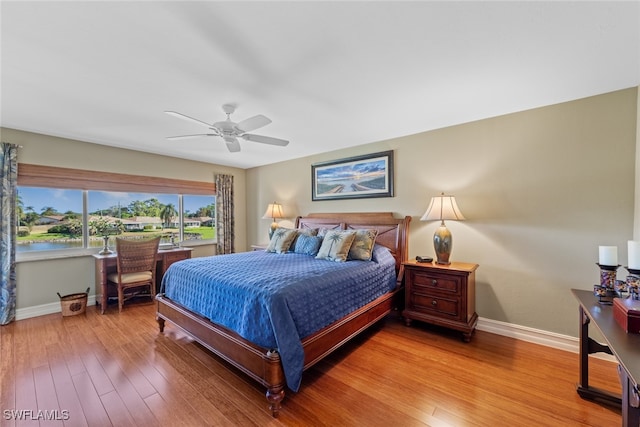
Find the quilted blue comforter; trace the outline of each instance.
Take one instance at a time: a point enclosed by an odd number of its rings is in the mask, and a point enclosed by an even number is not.
[[[304,356],[301,340],[395,288],[396,275],[395,260],[386,248],[376,244],[371,261],[357,261],[337,262],[316,259],[306,254],[290,253],[277,254],[258,251],[189,259],[172,264],[163,277],[161,291],[170,299],[207,318],[236,332],[244,338],[260,346],[271,349],[277,349],[280,355],[288,387],[295,392],[299,389],[303,370]]]

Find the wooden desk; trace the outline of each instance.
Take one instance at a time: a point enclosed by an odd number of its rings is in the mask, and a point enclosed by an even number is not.
[[[580,304],[579,310],[580,316],[580,382],[577,387],[577,392],[582,398],[603,401],[607,403],[621,405],[622,413],[622,426],[627,427],[638,427],[640,423],[640,391],[638,385],[640,378],[640,334],[627,333],[614,321],[612,306],[599,304],[591,291],[573,289],[572,292]],[[611,393],[589,386],[588,379],[588,366],[589,354],[603,352],[614,355],[619,363],[618,370],[622,387],[622,396],[616,396]],[[606,345],[599,344],[589,337],[589,324],[593,324],[605,339]]]
[[[117,271],[117,254],[114,253],[106,255],[94,254],[95,262],[95,274],[96,302],[99,306],[103,315],[107,305],[108,296],[107,283],[107,275]],[[164,250],[158,250],[156,274],[156,289],[159,289],[162,278],[167,269],[173,263],[185,259],[191,258],[191,254],[192,248],[180,247]]]

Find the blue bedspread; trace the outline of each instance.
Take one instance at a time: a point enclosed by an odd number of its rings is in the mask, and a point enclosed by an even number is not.
[[[396,275],[395,260],[386,248],[375,245],[372,261],[357,261],[337,262],[316,259],[309,255],[293,253],[276,254],[258,251],[189,259],[172,264],[163,277],[161,291],[170,299],[207,318],[236,332],[244,338],[260,346],[270,349],[277,349],[280,355],[288,387],[295,392],[299,389],[303,369],[304,357],[301,339],[319,330],[395,288]]]

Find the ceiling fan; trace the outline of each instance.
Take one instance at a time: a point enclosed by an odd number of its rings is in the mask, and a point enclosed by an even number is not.
[[[217,122],[210,124],[202,121],[174,111],[164,111],[168,114],[197,124],[206,126],[211,131],[207,133],[166,137],[170,140],[174,140],[192,138],[207,136],[217,136],[223,138],[229,151],[232,152],[238,152],[241,148],[238,139],[239,138],[249,141],[280,146],[284,146],[288,145],[289,141],[277,138],[247,133],[254,130],[267,125],[273,121],[263,115],[257,115],[237,123],[231,121],[230,116],[236,109],[235,105],[227,104],[223,104],[222,109],[227,116],[226,120]]]

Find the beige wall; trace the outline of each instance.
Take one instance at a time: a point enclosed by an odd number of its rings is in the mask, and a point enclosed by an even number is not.
[[[576,336],[578,327],[577,306],[570,292],[571,288],[591,289],[598,282],[599,272],[596,265],[599,245],[618,245],[620,264],[626,263],[626,241],[633,238],[637,109],[637,87],[603,95],[342,150],[247,170],[247,244],[267,241],[269,220],[260,219],[267,204],[274,200],[282,202],[290,218],[312,212],[350,211],[394,211],[398,216],[411,215],[410,255],[433,255],[432,236],[438,223],[419,221],[431,197],[442,191],[455,195],[467,222],[447,222],[454,239],[452,260],[480,263],[477,275],[477,310],[480,317]],[[386,150],[395,150],[395,198],[311,202],[310,168],[313,163]]]
[[[246,222],[246,195],[245,170],[110,147],[3,128],[1,133],[2,141],[21,145],[18,155],[18,162],[43,165],[141,175],[200,181],[213,181],[215,173],[226,173],[234,175],[237,251],[245,250],[246,232],[242,225]],[[59,302],[56,292],[66,294],[83,291],[90,287],[90,294],[94,294],[94,265],[92,256],[23,262],[17,264],[17,309]],[[201,256],[213,254],[215,249],[211,246],[203,246],[195,249],[192,256]]]

